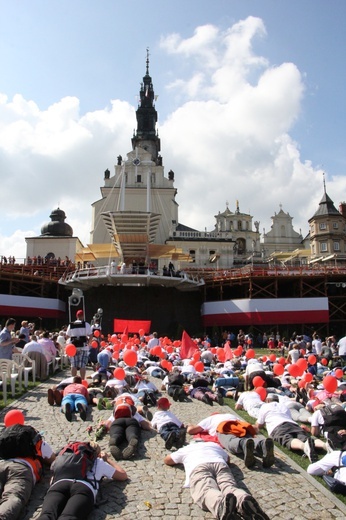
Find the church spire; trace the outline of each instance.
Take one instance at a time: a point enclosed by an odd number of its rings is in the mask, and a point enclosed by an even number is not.
[[[132,145],[133,149],[139,147],[151,152],[153,162],[158,162],[158,154],[160,150],[160,140],[157,134],[156,128],[157,118],[157,112],[154,105],[155,97],[152,79],[149,73],[149,50],[147,47],[146,62],[146,73],[141,84],[139,95],[139,106],[136,112],[137,125],[137,129],[132,139]]]

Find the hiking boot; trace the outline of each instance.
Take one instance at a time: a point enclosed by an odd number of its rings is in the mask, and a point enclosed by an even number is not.
[[[72,412],[70,403],[67,403],[64,408],[64,413],[66,418],[70,423],[72,420]]]
[[[112,445],[109,448],[111,454],[115,460],[121,460],[122,456],[122,452],[121,450],[118,446]]]
[[[47,395],[48,403],[51,407],[52,406],[55,404],[54,393],[52,389],[48,389]]]
[[[230,493],[228,493],[223,499],[219,506],[217,516],[218,520],[232,520],[234,517],[234,512],[236,505],[236,498],[234,494]]]
[[[171,449],[175,443],[176,439],[176,435],[174,431],[173,431],[171,432],[170,432],[165,442],[165,447],[167,450],[171,450]]]
[[[187,432],[186,428],[182,427],[178,432],[178,436],[176,442],[176,446],[178,449],[184,446],[185,445],[186,437],[186,432]]]
[[[252,467],[255,463],[254,450],[254,441],[252,438],[248,438],[246,441],[244,449],[244,462],[246,467],[248,468]]]
[[[179,398],[180,390],[181,389],[178,388],[174,389],[172,396],[173,400],[177,402]]]
[[[262,462],[264,468],[268,468],[272,466],[273,465],[275,461],[274,450],[274,444],[273,439],[269,438],[266,438],[265,442],[265,446],[263,452],[263,458]]]
[[[317,462],[318,458],[318,457],[315,450],[315,445],[313,439],[310,437],[305,441],[304,446],[304,453],[309,459],[311,463],[313,463]]]
[[[77,406],[77,410],[80,414],[81,419],[84,421],[86,421],[87,413],[86,407],[81,403],[78,403]]]
[[[244,519],[249,520],[270,520],[266,513],[263,511],[255,499],[251,496],[247,494],[243,500],[238,508],[238,513],[240,513]]]
[[[143,415],[148,421],[151,421],[153,417],[153,415],[151,411],[149,410],[147,406],[144,406],[142,407]]]
[[[224,404],[224,398],[222,392],[218,391],[217,394],[217,401],[219,405],[223,406]]]
[[[205,394],[202,399],[202,403],[203,402],[209,405],[213,406],[213,402],[209,395]]]
[[[55,403],[59,406],[61,405],[62,399],[63,398],[62,394],[59,390],[55,390],[53,391]]]
[[[128,446],[122,451],[122,455],[123,459],[129,459],[135,454],[138,444],[138,440],[136,439],[131,439]]]

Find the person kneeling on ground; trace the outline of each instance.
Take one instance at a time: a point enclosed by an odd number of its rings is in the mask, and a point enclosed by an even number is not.
[[[186,434],[186,429],[183,424],[169,409],[171,404],[167,398],[161,397],[157,402],[157,408],[158,408],[153,417],[151,423],[152,428],[156,429],[165,442],[165,448],[169,450],[174,446],[179,449],[185,444]]]
[[[186,473],[186,479],[184,487],[190,487],[190,493],[195,503],[204,511],[210,511],[217,520],[234,520],[239,517],[248,520],[270,520],[253,497],[238,487],[233,474],[228,466],[228,455],[222,447],[213,442],[194,442],[165,457],[164,463],[171,466],[182,463]]]
[[[127,480],[127,475],[125,471],[117,462],[113,461],[107,453],[102,451],[97,443],[89,442],[90,446],[95,452],[94,460],[90,468],[85,477],[76,478],[75,473],[76,469],[70,467],[67,461],[62,464],[58,464],[59,458],[64,456],[60,454],[57,456],[56,463],[52,465],[53,475],[53,481],[44,499],[41,513],[37,520],[57,520],[70,518],[76,520],[85,520],[94,506],[99,488],[99,484],[102,478],[106,478],[121,481]]]

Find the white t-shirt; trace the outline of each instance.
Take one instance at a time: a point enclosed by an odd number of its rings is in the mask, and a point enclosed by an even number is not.
[[[99,484],[100,480],[104,477],[111,479],[116,471],[115,468],[101,458],[97,458],[94,463],[92,469],[87,473],[87,477],[90,482],[83,480],[75,480],[78,482],[82,483],[88,487],[92,492],[94,496],[94,500],[96,500],[97,493],[99,488]],[[74,479],[61,479],[56,482],[65,481],[74,481]],[[52,465],[52,469],[54,469],[54,465]],[[54,487],[54,483],[50,488]],[[91,482],[95,483],[92,486]]]
[[[261,363],[251,359],[248,363],[245,370],[245,375],[249,376],[255,372],[264,371],[263,367]]]
[[[143,416],[137,412],[133,415],[133,418],[137,420],[138,423],[140,423],[146,419]],[[107,422],[114,422],[114,417],[113,412],[109,418],[108,418]]]
[[[339,356],[343,356],[346,355],[346,336],[342,338],[341,338],[338,343],[338,354]]]
[[[289,355],[291,359],[292,363],[293,364],[297,362],[300,357],[300,350],[298,349],[293,349],[289,351]]]
[[[255,406],[258,407],[263,405],[263,400],[262,402],[261,398],[257,392],[253,391],[247,391],[249,392],[244,392],[240,394],[236,404],[242,406],[245,411],[250,411],[248,410]]]
[[[315,427],[319,427],[319,428],[324,425],[324,418],[321,412],[321,410],[315,410],[311,417],[311,426]]]
[[[292,418],[290,411],[284,404],[276,402],[272,402],[270,403],[266,403],[261,407],[257,421],[260,424],[265,424],[269,435],[271,435],[272,431],[278,426],[285,422],[290,422],[294,424],[297,424]]]
[[[151,376],[154,371],[158,371],[163,374],[165,373],[163,369],[162,369],[158,366],[151,366],[147,368],[146,368],[145,372]]]
[[[170,456],[176,464],[183,463],[186,474],[186,479],[183,487],[189,487],[189,481],[191,473],[196,467],[202,464],[210,462],[220,462],[227,465],[228,455],[217,443],[211,442],[197,442],[188,445],[170,454]]]
[[[227,421],[233,421],[238,419],[235,415],[228,413],[224,413],[226,414],[218,414],[212,415],[204,419],[198,423],[198,427],[199,426],[203,428],[203,430],[208,431],[209,434],[213,436],[217,434],[216,429],[218,425],[222,422]]]
[[[327,454],[322,458],[315,463],[308,465],[307,472],[312,475],[322,475],[335,466],[339,466],[344,465],[340,461],[340,451],[334,451]],[[335,478],[346,484],[346,465],[335,471],[334,478]],[[346,458],[346,451],[343,451],[342,458]]]
[[[109,380],[108,380],[105,386],[106,387],[114,387],[120,389],[121,389],[126,386],[127,386],[127,383],[125,379],[121,380],[114,378]]]
[[[138,391],[143,390],[149,390],[153,392],[158,392],[158,390],[156,386],[151,382],[147,381],[140,381],[142,380],[138,381],[135,387]]]
[[[155,412],[153,418],[151,422],[152,427],[157,429],[159,432],[163,425],[164,425],[170,422],[172,422],[178,426],[179,428],[181,427],[183,423],[176,417],[174,413],[168,410],[166,411],[162,410],[158,410],[160,411]]]

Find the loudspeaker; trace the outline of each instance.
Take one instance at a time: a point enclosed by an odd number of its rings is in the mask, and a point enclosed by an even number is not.
[[[83,296],[83,292],[81,289],[75,288],[74,288],[71,295],[68,299],[70,307],[71,306],[78,306]]]

